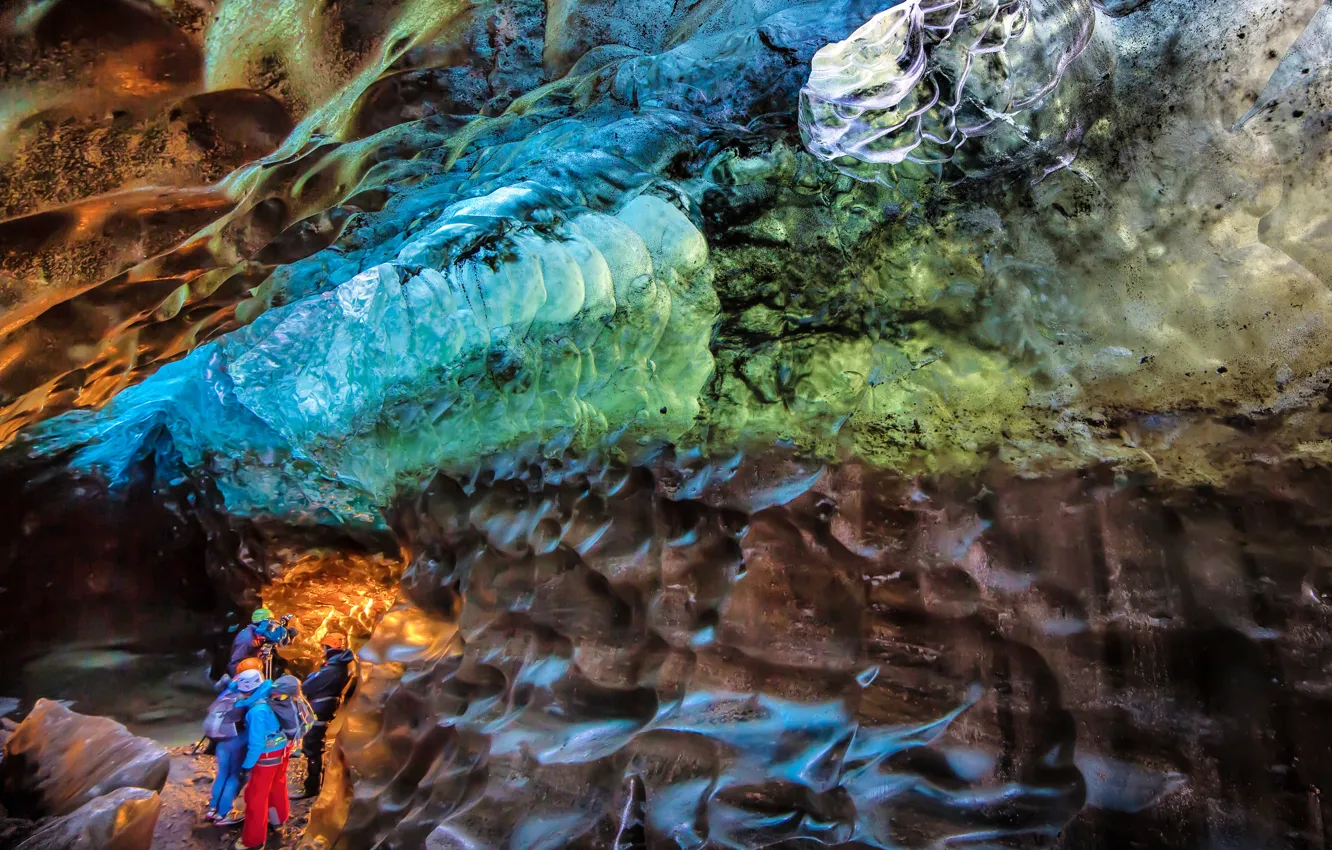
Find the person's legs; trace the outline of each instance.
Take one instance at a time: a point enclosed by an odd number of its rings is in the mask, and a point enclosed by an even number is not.
[[[303,740],[302,748],[306,756],[307,772],[304,784],[304,796],[310,797],[319,794],[322,784],[323,762],[326,745],[327,724],[319,723],[313,727]]]
[[[249,781],[244,792],[245,818],[240,841],[245,847],[252,848],[263,847],[266,836],[268,801],[272,787],[281,769],[281,764],[265,765],[261,763],[267,759],[268,754],[264,754],[257,766],[252,769]]]
[[[287,782],[290,750],[283,753],[281,764],[277,768],[277,775],[270,788],[268,798],[268,815],[269,823],[276,827],[285,824],[290,814],[288,787]]]
[[[218,811],[223,795],[223,791],[231,771],[231,767],[222,747],[218,747],[216,752],[215,769],[215,778],[212,784],[209,807],[210,811]]]
[[[224,757],[230,769],[220,795],[215,801],[215,808],[220,815],[225,817],[231,810],[240,787],[240,774],[247,743],[243,736],[239,735],[219,743],[219,772]]]

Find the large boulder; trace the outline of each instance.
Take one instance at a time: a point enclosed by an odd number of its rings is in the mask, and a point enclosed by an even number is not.
[[[0,798],[12,817],[33,818],[69,815],[93,800],[125,787],[161,792],[169,771],[169,754],[156,742],[132,735],[123,725],[107,718],[78,714],[53,701],[42,699],[5,743],[0,768]]]
[[[14,850],[147,850],[151,847],[154,831],[161,806],[159,793],[136,787],[123,787],[87,802],[70,814],[50,820],[16,846]]]

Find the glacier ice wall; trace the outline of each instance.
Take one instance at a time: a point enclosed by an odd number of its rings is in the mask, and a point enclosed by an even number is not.
[[[283,143],[200,195],[131,193],[45,212],[19,205],[7,231],[30,240],[9,255],[3,437],[21,451],[78,450],[78,460],[117,479],[150,429],[164,424],[190,467],[212,478],[234,512],[373,523],[395,489],[503,452],[649,451],[658,442],[717,457],[782,443],[823,458],[849,455],[906,472],[970,471],[997,461],[1029,474],[1105,461],[1192,482],[1222,483],[1248,463],[1326,457],[1327,268],[1326,9],[1304,0],[1265,11],[1250,3],[916,2],[899,4],[730,2],[683,10],[604,3],[539,11],[509,0],[468,10],[407,3],[391,12],[338,8],[319,28],[368,34],[337,49],[285,43],[277,18],[247,23],[231,3],[205,33],[206,86],[271,80],[292,126]],[[122,256],[99,253],[132,223],[142,237]],[[36,142],[21,134],[13,143],[43,163]]]
[[[210,5],[59,0],[0,9],[1,48],[20,59],[1,81],[0,442],[123,482],[151,449],[159,498],[217,493],[224,518],[393,527],[410,561],[397,600],[363,653],[368,674],[344,733],[340,777],[309,837],[311,846],[574,846],[846,844],[1021,843],[1277,847],[1322,836],[1325,741],[1329,555],[1321,541],[1330,441],[1329,7],[1318,0],[1054,0],[786,3],[781,0],[487,0],[479,3],[225,0]],[[295,608],[314,583],[266,588]],[[5,543],[31,546],[26,516]]]
[[[754,462],[682,465],[666,455],[642,464],[546,463],[470,481],[441,476],[393,509],[407,561],[400,596],[361,653],[365,678],[346,719],[337,771],[314,813],[304,847],[426,846],[654,847],[924,847],[940,845],[1082,848],[1156,841],[1162,847],[1287,846],[1290,833],[1317,833],[1320,814],[1305,785],[1327,776],[1327,763],[1289,754],[1319,751],[1316,716],[1326,708],[1326,549],[1300,560],[1318,535],[1327,471],[1269,470],[1224,496],[1104,469],[1021,480],[1005,473],[923,482],[849,463],[828,467],[775,451]]]

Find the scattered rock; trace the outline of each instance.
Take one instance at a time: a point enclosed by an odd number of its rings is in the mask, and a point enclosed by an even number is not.
[[[0,768],[0,795],[12,816],[31,818],[69,815],[89,802],[122,788],[162,791],[169,768],[168,752],[155,742],[132,735],[123,725],[107,718],[80,715],[52,701],[42,699],[5,743]]]
[[[112,792],[89,801],[70,814],[49,821],[16,846],[15,850],[147,850],[151,847],[154,830],[161,807],[161,799],[158,793],[137,787],[121,787]]]
[[[16,847],[36,830],[37,826],[32,820],[9,818],[0,813],[0,847]]]
[[[1109,17],[1114,18],[1124,17],[1147,5],[1150,0],[1104,0],[1100,4],[1101,8]]]

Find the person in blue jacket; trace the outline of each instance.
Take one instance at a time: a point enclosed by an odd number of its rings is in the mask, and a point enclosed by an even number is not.
[[[251,704],[249,698],[263,683],[261,663],[257,658],[242,662],[237,677],[226,682],[221,691],[234,693],[238,698],[232,710],[240,716],[235,735],[216,741],[216,775],[212,788],[209,809],[204,817],[223,826],[241,822],[230,817],[231,808],[241,784],[241,770],[248,743],[243,721]]]
[[[259,608],[251,615],[251,623],[239,631],[234,639],[227,671],[230,675],[235,676],[240,662],[249,657],[260,657],[266,647],[289,645],[295,638],[298,632],[285,624],[289,618],[284,618],[280,621],[274,618],[272,612],[266,608]]]
[[[249,707],[246,714],[247,746],[242,768],[249,775],[244,794],[245,814],[241,836],[234,846],[235,850],[253,850],[263,847],[268,824],[279,829],[289,818],[287,779],[290,745],[268,700],[273,684],[266,680],[247,700]]]

